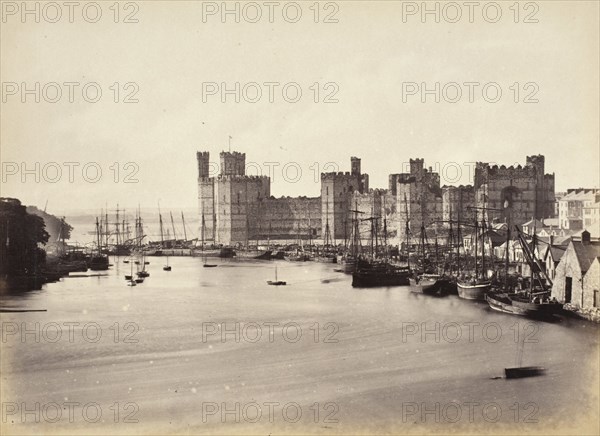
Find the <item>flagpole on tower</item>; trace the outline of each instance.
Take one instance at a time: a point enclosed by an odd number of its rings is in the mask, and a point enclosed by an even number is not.
[[[232,136],[229,136],[229,151],[231,154],[231,142]]]

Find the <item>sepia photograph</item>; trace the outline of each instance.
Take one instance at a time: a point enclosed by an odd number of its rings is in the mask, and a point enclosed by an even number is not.
[[[0,1],[0,435],[600,435],[600,0],[399,1],[393,0],[200,1],[190,0]]]

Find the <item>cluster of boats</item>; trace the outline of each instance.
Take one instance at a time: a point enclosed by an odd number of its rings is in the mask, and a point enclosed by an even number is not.
[[[407,286],[411,292],[436,296],[455,294],[464,299],[486,301],[491,309],[515,315],[535,317],[543,317],[552,316],[562,311],[562,304],[550,298],[552,282],[545,272],[544,266],[536,258],[534,249],[536,242],[535,232],[530,242],[518,227],[513,226],[531,273],[527,279],[509,275],[508,266],[508,245],[502,274],[499,268],[490,271],[486,265],[486,256],[484,247],[485,221],[480,226],[475,222],[475,245],[474,256],[464,258],[461,266],[460,243],[455,247],[444,247],[446,251],[440,250],[436,240],[434,256],[426,250],[432,246],[426,244],[425,227],[421,225],[421,234],[417,256],[413,256],[408,250],[408,244],[404,263],[392,263],[387,257],[379,258],[350,255],[344,259],[345,267],[339,271],[352,272],[352,287]],[[479,256],[477,243],[481,237],[481,252]],[[510,237],[510,231],[507,231],[507,242]],[[411,258],[414,263],[411,268]]]

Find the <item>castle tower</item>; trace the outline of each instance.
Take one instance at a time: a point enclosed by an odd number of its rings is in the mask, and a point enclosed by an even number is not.
[[[227,176],[245,176],[245,153],[233,152],[220,152],[220,159],[221,169],[220,174]]]
[[[361,159],[355,156],[351,157],[351,174],[356,176],[360,176],[361,172]]]
[[[418,177],[422,176],[424,167],[424,159],[420,158],[416,158],[418,159],[410,159],[409,164],[410,162],[410,174]]]
[[[200,227],[199,232],[201,241],[203,239],[205,244],[214,241],[215,237],[214,231],[216,218],[215,213],[214,177],[210,177],[210,157],[209,152],[197,152],[198,176],[198,203],[200,219]]]
[[[200,179],[209,177],[209,170],[210,166],[209,161],[209,152],[197,152],[198,172],[198,178]]]
[[[322,216],[321,223],[321,234],[325,235],[327,225],[329,225],[330,233],[334,240],[343,239],[347,231],[346,225],[351,216],[348,211],[353,208],[351,201],[354,192],[362,193],[368,191],[368,175],[360,173],[360,159],[356,157],[351,157],[351,164],[352,172],[324,173],[321,174],[321,212]]]

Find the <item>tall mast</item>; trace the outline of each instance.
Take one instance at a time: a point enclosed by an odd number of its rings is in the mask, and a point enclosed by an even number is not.
[[[449,257],[450,273],[452,273],[452,257],[453,251],[454,237],[452,215],[452,208],[450,204],[450,209],[449,218],[450,216],[449,225],[449,229],[448,244],[450,248],[449,253]]]
[[[105,245],[108,250],[109,240],[109,233],[110,235],[109,228],[108,213],[108,209],[106,205],[105,212],[105,231],[106,241]]]
[[[481,246],[482,268],[482,276],[485,280],[486,277],[485,260],[485,243],[486,229],[486,225],[484,211],[482,211],[482,237]]]
[[[478,226],[477,215],[477,211],[475,208],[475,222],[474,243],[475,264],[475,276],[477,279],[479,275],[478,262],[478,244],[477,246],[478,238]]]
[[[457,257],[457,274],[460,275],[460,247],[462,244],[461,221],[462,199],[462,195],[463,191],[459,187],[459,205],[457,213]]]
[[[170,213],[170,217],[172,226],[173,234],[173,241],[175,242],[177,241],[175,229],[174,224],[173,216],[171,210]]]
[[[405,213],[406,217],[405,226],[405,235],[406,239],[405,242],[406,246],[407,262],[407,267],[410,268],[410,235],[409,218],[408,207],[406,195],[404,192]]]
[[[183,211],[181,211],[182,222],[184,233],[184,241],[187,242],[187,235],[185,223]]]
[[[117,203],[116,214],[116,224],[115,222],[116,230],[116,245],[118,246],[120,243],[120,239],[119,220],[119,206]]]
[[[505,200],[504,206],[508,211],[509,214],[507,218],[507,235],[506,239],[505,260],[505,277],[504,284],[505,290],[508,290],[508,281],[509,259],[509,250],[510,236],[512,220],[512,208],[509,209],[509,205],[508,200]]]
[[[99,222],[98,217],[96,217],[96,234],[97,242],[96,240],[98,251],[98,255],[102,254],[101,253],[101,228]]]
[[[201,221],[202,219],[201,226],[201,238],[202,250],[204,250],[205,236],[205,220],[204,209],[202,212]]]
[[[161,244],[161,248],[164,248],[164,229],[163,224],[162,215],[160,211],[160,205],[159,208],[159,222],[160,230]]]

